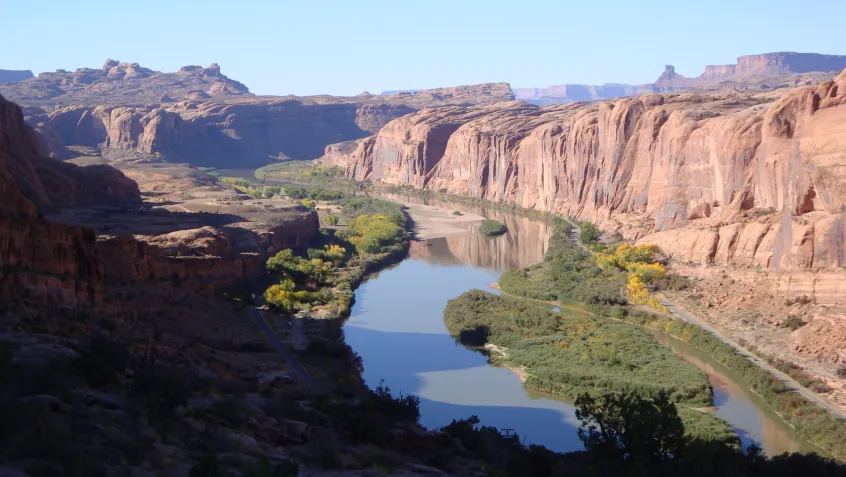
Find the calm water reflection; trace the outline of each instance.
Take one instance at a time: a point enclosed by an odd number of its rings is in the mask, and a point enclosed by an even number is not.
[[[704,353],[682,341],[663,335],[656,335],[656,339],[675,353],[698,367],[707,373],[714,391],[716,411],[715,415],[729,422],[740,437],[745,447],[753,443],[759,444],[768,455],[776,455],[784,452],[807,451],[823,452],[801,438],[795,431],[768,408],[761,398],[750,391],[747,386],[741,384],[740,378]]]
[[[476,415],[487,425],[514,429],[529,442],[541,444],[560,451],[582,448],[576,434],[576,423],[571,405],[548,399],[533,399],[527,395],[519,378],[507,369],[488,366],[486,357],[455,343],[443,324],[443,310],[447,301],[472,288],[488,289],[487,284],[495,281],[501,272],[464,265],[444,265],[419,259],[409,258],[397,266],[381,273],[358,289],[351,317],[345,328],[346,340],[364,359],[364,379],[373,387],[383,378],[392,391],[417,394],[421,399],[421,423],[428,428],[439,428],[455,419]]]

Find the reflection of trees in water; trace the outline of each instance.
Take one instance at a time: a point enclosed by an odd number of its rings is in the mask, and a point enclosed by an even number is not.
[[[503,270],[510,268],[520,268],[542,261],[552,233],[551,224],[545,221],[522,216],[515,213],[483,207],[397,194],[379,194],[380,198],[414,204],[430,205],[449,210],[461,210],[477,214],[504,223],[508,230],[506,234],[496,237],[485,237],[477,234],[463,235],[430,240],[426,243],[412,243],[410,256],[427,262],[448,265],[464,264],[480,268]],[[479,224],[475,224],[471,227],[478,228]]]

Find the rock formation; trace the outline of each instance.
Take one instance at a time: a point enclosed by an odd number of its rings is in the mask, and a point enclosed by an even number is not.
[[[0,83],[10,83],[17,82],[29,79],[34,77],[33,73],[28,70],[6,70],[0,69]]]
[[[642,85],[617,84],[591,85],[569,84],[550,86],[546,88],[514,88],[514,98],[538,105],[543,105],[581,101],[592,101],[653,93],[689,90],[700,92],[729,91],[763,91],[778,88],[812,84],[829,79],[846,67],[846,56],[826,55],[811,53],[777,52],[739,57],[736,64],[726,65],[707,65],[701,76],[690,78],[678,74],[673,65],[668,65],[655,82]]]
[[[74,72],[43,73],[36,78],[13,84],[0,85],[0,94],[26,107],[27,121],[42,134],[49,149],[61,157],[66,146],[83,146],[109,150],[135,151],[147,154],[157,154],[198,165],[226,168],[255,168],[272,162],[273,158],[312,159],[319,157],[327,144],[365,137],[376,132],[390,120],[429,106],[484,104],[514,99],[507,83],[470,85],[377,96],[367,94],[354,97],[315,96],[311,97],[256,97],[242,84],[223,75],[217,63],[208,67],[186,66],[174,73],[156,72],[135,63],[122,63],[108,58],[101,69],[81,68]]]
[[[208,97],[225,97],[250,95],[246,86],[221,74],[219,66],[215,63],[206,68],[195,66],[185,66],[175,73],[157,72],[141,66],[137,63],[122,63],[108,58],[100,69],[80,68],[73,72],[61,70],[50,73],[40,73],[38,77],[26,79],[13,83],[0,85],[0,94],[21,105],[80,105],[120,104],[141,105],[155,103],[164,95],[187,100],[191,91],[200,91]]]
[[[799,75],[811,73],[837,73],[846,67],[846,56],[788,52],[776,52],[738,57],[736,64],[724,65],[707,65],[703,73],[697,77],[689,78],[677,73],[672,65],[667,65],[664,71],[654,83],[642,87],[640,92],[663,92],[717,85],[721,83],[748,83],[747,87],[758,89],[767,89],[777,86],[781,83],[791,86],[803,84],[806,80]]]
[[[783,95],[693,94],[645,95],[637,99],[536,107],[519,101],[486,106],[430,108],[390,122],[378,134],[351,144],[328,147],[322,162],[343,165],[349,177],[473,196],[600,222],[603,227],[620,230],[626,237],[657,243],[670,254],[686,260],[780,268],[839,267],[845,265],[843,158],[846,151],[846,71],[832,81],[786,91]]]
[[[37,135],[24,123],[22,109],[0,97],[0,298],[23,310],[80,309],[103,310],[104,287],[153,281],[177,282],[182,286],[202,287],[230,282],[236,279],[255,275],[263,269],[264,253],[286,247],[303,246],[318,230],[318,221],[315,212],[291,213],[274,225],[260,228],[253,224],[232,224],[220,230],[209,227],[156,236],[138,236],[98,237],[94,229],[45,220],[42,213],[61,207],[114,204],[135,206],[140,204],[138,185],[118,170],[106,165],[78,166],[45,158]],[[231,246],[231,237],[252,234],[253,253],[242,253]]]

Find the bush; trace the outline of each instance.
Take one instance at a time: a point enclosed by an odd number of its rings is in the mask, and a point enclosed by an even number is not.
[[[336,226],[339,222],[339,217],[334,215],[328,214],[330,215],[325,216],[323,220],[324,225],[332,226]]]
[[[597,242],[601,236],[601,231],[593,224],[589,222],[581,222],[579,225],[580,230],[579,239],[582,243],[587,244],[591,244]]]
[[[463,213],[457,210],[456,210],[452,212],[452,215],[457,216],[462,216],[463,214]]]
[[[782,327],[795,331],[806,324],[799,316],[789,315],[787,319],[781,324]]]
[[[504,234],[506,231],[506,226],[498,221],[490,220],[486,220],[479,226],[479,233],[484,236],[495,236]]]
[[[409,238],[407,232],[390,217],[383,214],[360,215],[351,220],[346,229],[338,233],[339,238],[345,239],[354,245],[359,254],[375,254],[386,253],[402,248]]]

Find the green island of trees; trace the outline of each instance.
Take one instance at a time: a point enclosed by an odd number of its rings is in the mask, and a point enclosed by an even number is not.
[[[503,223],[493,220],[486,220],[479,226],[479,233],[484,236],[488,236],[488,237],[501,235],[505,233],[507,229]]]

